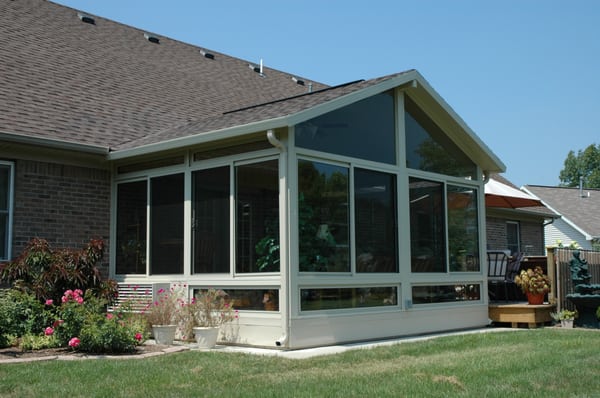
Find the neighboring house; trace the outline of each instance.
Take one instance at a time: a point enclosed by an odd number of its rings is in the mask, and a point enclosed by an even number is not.
[[[488,323],[485,245],[484,176],[506,168],[417,71],[413,70],[333,87],[143,31],[45,1],[21,0],[0,2],[0,225],[2,233],[1,259],[12,258],[36,235],[58,246],[79,247],[92,237],[102,237],[109,242],[108,274],[119,282],[122,293],[149,291],[149,295],[165,284],[185,283],[191,296],[198,288],[215,287],[227,289],[241,315],[228,339],[235,343],[293,348],[482,326]]]
[[[600,250],[600,189],[587,189],[560,187],[552,187],[532,185],[525,185],[523,189],[543,202],[546,207],[561,217],[545,227],[545,246],[552,246],[560,242],[566,247],[575,241],[584,250]]]
[[[511,254],[518,253],[522,253],[527,256],[545,256],[545,250],[544,225],[557,216],[544,206],[520,207],[515,208],[503,207],[497,207],[486,205],[486,228],[487,248],[490,250],[510,250]],[[515,189],[520,189],[500,174],[492,174],[490,179]]]

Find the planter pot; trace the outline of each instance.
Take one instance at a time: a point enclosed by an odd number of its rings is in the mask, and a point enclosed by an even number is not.
[[[157,344],[164,345],[172,345],[174,340],[177,327],[176,325],[152,325],[152,330],[154,338]]]
[[[528,303],[532,305],[539,305],[543,304],[545,296],[545,294],[533,294],[528,292],[526,293],[527,297]]]
[[[571,319],[567,320],[561,320],[561,327],[566,328],[573,328],[573,320]]]
[[[218,337],[220,329],[219,327],[194,327],[193,330],[194,335],[199,348],[213,348],[216,344]]]

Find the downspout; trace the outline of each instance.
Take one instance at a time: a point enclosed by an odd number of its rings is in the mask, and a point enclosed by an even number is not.
[[[288,222],[287,218],[289,214],[287,203],[287,168],[284,166],[287,165],[287,159],[284,158],[282,162],[280,157],[280,165],[282,165],[282,169],[280,173],[284,178],[280,180],[280,205],[282,205],[280,209],[280,255],[286,252],[286,258],[289,251],[288,238]],[[286,305],[285,311],[279,311],[282,315],[282,324],[283,334],[275,342],[276,347],[287,347],[290,327],[290,323],[289,319],[291,314],[289,302],[290,300],[290,285],[289,276],[287,271],[289,266],[289,261],[285,261],[286,267],[280,267],[280,275],[282,286],[286,288],[284,290],[287,297],[279,302],[284,301]],[[271,145],[278,149],[283,155],[286,151],[286,147],[276,136],[273,130],[269,129],[267,132],[267,139]],[[282,243],[284,243],[285,250],[282,250]],[[282,263],[280,257],[280,265]]]

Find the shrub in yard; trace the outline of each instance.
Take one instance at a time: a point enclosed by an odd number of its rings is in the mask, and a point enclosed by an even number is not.
[[[109,353],[130,352],[134,350],[136,345],[142,344],[145,339],[143,334],[145,325],[142,319],[137,314],[121,312],[111,313],[105,313],[105,301],[89,293],[84,296],[80,289],[66,290],[60,301],[61,305],[57,310],[57,318],[51,326],[55,335],[61,346],[68,346],[79,351],[101,353]]]
[[[41,302],[51,299],[57,302],[61,297],[64,291],[68,289],[79,289],[85,292],[89,289],[93,290],[95,294],[107,300],[112,300],[116,295],[116,283],[103,279],[97,265],[104,257],[104,242],[99,239],[92,239],[85,248],[80,250],[70,249],[53,250],[45,239],[34,238],[30,241],[25,249],[16,260],[2,264],[0,272],[0,280],[9,283],[22,290],[34,294]]]
[[[42,333],[45,327],[53,318],[53,314],[51,308],[41,303],[31,294],[13,289],[0,291],[0,337],[0,346],[7,346],[9,342],[8,336],[20,337],[26,335],[37,335]]]

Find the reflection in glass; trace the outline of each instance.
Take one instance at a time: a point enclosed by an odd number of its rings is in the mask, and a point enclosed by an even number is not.
[[[443,183],[410,177],[409,181],[410,195],[410,229],[411,251],[411,266],[412,272],[446,272],[446,252],[445,235]]]
[[[297,125],[295,129],[295,141],[297,146],[314,150],[391,164],[396,164],[395,146],[395,122],[394,97],[393,92],[386,92],[360,101],[342,108],[317,117]]]
[[[327,310],[340,309],[375,307],[397,305],[397,287],[360,287],[358,288],[329,288],[301,289],[301,311],[308,311]]]
[[[355,168],[354,173],[356,260],[356,272],[397,272],[396,203],[396,195],[395,176],[385,173]]]
[[[118,184],[117,189],[117,214],[116,237],[116,274],[146,274],[146,255],[147,207],[147,183],[145,180]]]
[[[476,166],[452,140],[422,111],[405,95],[405,110],[406,160],[408,169],[409,168],[466,178],[477,179]]]
[[[235,310],[273,311],[279,311],[279,289],[232,289],[224,288],[223,291],[227,294],[229,301]],[[195,297],[205,289],[193,289],[193,297]]]
[[[192,172],[192,188],[193,218],[192,222],[193,244],[193,273],[230,273],[230,168],[226,166],[217,168]]]
[[[477,205],[477,189],[448,185],[447,190],[448,224],[448,237],[450,260],[450,271],[479,271],[479,235]]]
[[[183,274],[183,268],[184,200],[184,173],[151,178],[151,199],[150,235],[151,239],[150,254],[150,264],[151,274]]]
[[[350,272],[349,254],[348,168],[304,160],[299,160],[298,165],[299,194],[298,198],[299,214],[299,269],[303,272]]]
[[[454,285],[439,285],[417,286],[413,286],[412,291],[412,296],[413,304],[441,303],[463,301],[480,300],[480,284],[456,284]]]
[[[278,272],[280,268],[279,245],[279,194],[278,159],[263,162],[237,166],[236,173],[236,272],[240,273],[261,272]]]
[[[0,259],[7,259],[8,255],[8,248],[9,244],[8,239],[9,217],[9,202],[10,188],[11,166],[7,165],[0,165]]]

